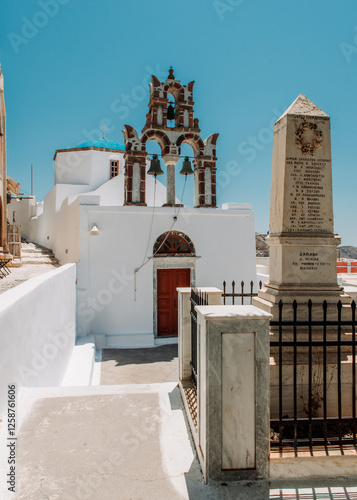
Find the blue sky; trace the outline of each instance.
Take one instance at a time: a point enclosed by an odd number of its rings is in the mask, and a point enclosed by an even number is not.
[[[124,122],[142,130],[147,110],[149,77],[153,73],[161,79],[166,78],[170,64],[174,67],[176,78],[186,83],[194,79],[195,116],[199,118],[203,139],[215,131],[220,134],[217,145],[218,165],[218,202],[244,202],[254,204],[257,232],[268,231],[272,148],[271,129],[273,123],[301,92],[331,116],[335,232],[341,235],[343,245],[357,245],[356,199],[357,175],[356,79],[357,73],[357,3],[349,1],[315,0],[286,1],[280,0],[183,0],[179,2],[98,0],[16,0],[16,2],[2,2],[0,25],[0,57],[6,85],[8,174],[19,181],[24,192],[30,192],[30,164],[34,165],[34,193],[40,200],[52,188],[54,179],[54,154],[56,149],[72,147],[100,133],[99,128],[104,121],[110,127],[107,138],[123,143],[122,131]],[[193,181],[190,177],[185,193],[185,205],[193,202]],[[177,196],[181,196],[182,180],[178,178]],[[186,145],[183,154],[192,154]],[[156,148],[150,143],[151,153]]]

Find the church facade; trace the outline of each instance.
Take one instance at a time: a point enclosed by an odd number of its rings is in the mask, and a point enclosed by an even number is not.
[[[83,337],[95,337],[98,346],[128,347],[145,346],[177,341],[177,287],[192,286],[215,286],[221,288],[224,280],[249,281],[256,279],[254,214],[250,204],[228,203],[218,209],[216,197],[216,142],[219,134],[213,134],[205,140],[201,140],[198,120],[193,117],[193,82],[182,86],[170,70],[167,80],[161,83],[154,75],[150,87],[149,111],[141,135],[129,124],[124,127],[125,146],[106,139],[82,143],[75,148],[55,151],[55,185],[45,198],[43,207],[36,204],[34,199],[11,202],[10,212],[16,211],[16,221],[22,225],[22,234],[29,239],[51,249],[62,263],[77,262],[77,335]],[[175,176],[183,142],[192,147],[193,169],[186,158],[185,183],[194,182],[193,208],[183,206],[175,191]],[[146,145],[151,139],[159,144],[162,155],[149,156]],[[164,171],[158,165],[156,156],[160,156],[166,168],[166,186],[157,179],[159,175],[165,176]]]

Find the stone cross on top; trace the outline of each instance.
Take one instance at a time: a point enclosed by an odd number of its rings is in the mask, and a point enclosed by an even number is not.
[[[109,130],[109,129],[104,122],[99,128],[101,129],[103,133],[103,138],[101,139],[106,140],[105,132]]]

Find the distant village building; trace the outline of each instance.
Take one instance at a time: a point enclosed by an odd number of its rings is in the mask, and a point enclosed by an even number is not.
[[[72,149],[57,150],[55,154],[55,185],[45,198],[43,206],[36,203],[35,197],[23,201],[11,200],[10,214],[16,210],[16,221],[22,225],[23,236],[53,250],[60,263],[77,262],[77,335],[85,337],[94,336],[100,346],[146,346],[175,341],[177,334],[177,287],[194,286],[216,286],[221,288],[223,280],[242,280],[249,282],[256,279],[254,215],[250,204],[226,203],[219,210],[216,199],[216,143],[218,134],[213,134],[203,141],[200,136],[198,121],[193,115],[193,82],[183,85],[175,79],[172,68],[166,81],[161,83],[154,75],[150,87],[149,111],[141,135],[131,126],[126,125],[124,130],[125,146],[107,139],[85,142]],[[184,207],[175,192],[175,167],[181,156],[181,146],[184,142],[192,147],[193,176],[189,159],[185,163],[187,182],[194,182],[194,208]],[[166,187],[156,179],[161,169],[158,158],[149,158],[146,149],[146,141],[155,140],[161,148],[161,158],[166,167]],[[175,101],[169,102],[170,94]]]

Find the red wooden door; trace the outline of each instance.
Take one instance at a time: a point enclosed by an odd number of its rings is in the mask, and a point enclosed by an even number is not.
[[[178,335],[178,294],[176,290],[177,287],[190,287],[190,269],[159,269],[157,272],[157,307],[158,329],[158,336]]]

